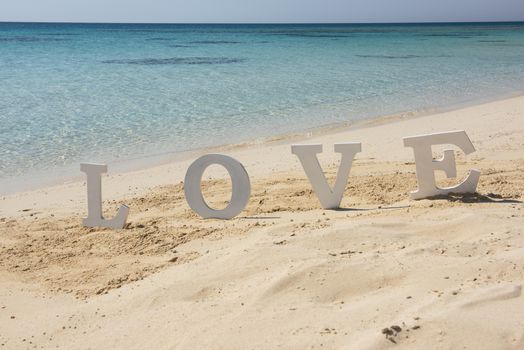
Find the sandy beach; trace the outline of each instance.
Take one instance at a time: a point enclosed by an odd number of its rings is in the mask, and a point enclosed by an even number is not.
[[[398,347],[417,349],[524,349],[524,300],[521,294],[524,271],[524,95],[426,116],[396,115],[333,130],[219,149],[242,162],[251,177],[252,195],[247,207],[235,220],[203,220],[193,213],[185,201],[182,182],[187,168],[198,154],[186,155],[166,164],[127,173],[110,173],[103,177],[104,211],[112,217],[120,203],[131,207],[128,226],[123,230],[82,228],[81,219],[87,214],[85,181],[73,182],[0,197],[0,345],[6,349],[36,348],[207,349],[294,349],[317,348],[377,349]],[[457,152],[458,178],[464,178],[470,168],[482,170],[477,194],[416,201],[409,200],[408,192],[417,188],[413,151],[403,146],[402,137],[453,130],[466,130],[477,151],[467,157]],[[291,143],[322,143],[324,151],[319,158],[330,179],[335,179],[339,155],[333,152],[333,143],[362,142],[362,151],[355,158],[340,210],[323,210],[291,148]],[[202,189],[210,205],[220,207],[230,199],[230,184],[223,169],[210,167]],[[446,179],[438,172],[439,184],[454,183],[461,179]]]

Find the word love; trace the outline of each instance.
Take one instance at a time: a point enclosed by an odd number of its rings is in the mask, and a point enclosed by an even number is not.
[[[238,215],[248,203],[251,189],[248,173],[240,162],[228,156],[219,154],[207,154],[194,161],[187,170],[184,182],[184,191],[186,200],[191,209],[204,218],[231,219]],[[454,145],[460,148],[466,155],[476,151],[465,131],[444,132],[403,138],[405,147],[412,147],[414,154],[418,185],[418,189],[410,193],[412,199],[419,199],[452,193],[475,193],[481,172],[472,169],[465,180],[456,186],[441,188],[436,185],[435,170],[443,171],[449,179],[457,176],[454,150],[446,149],[441,159],[433,159],[432,145]],[[302,145],[291,145],[291,152],[297,156],[323,208],[328,209],[338,208],[341,202],[355,155],[361,151],[361,143],[343,143],[334,145],[334,151],[341,154],[341,160],[334,187],[330,186],[316,156],[322,152],[322,144]],[[122,205],[113,219],[105,219],[102,214],[101,174],[107,172],[107,165],[95,164],[81,164],[80,170],[87,174],[88,217],[83,220],[83,225],[89,227],[105,227],[119,229],[124,227],[129,213],[129,207]],[[232,197],[225,209],[213,209],[208,206],[201,191],[201,182],[204,171],[212,164],[222,165],[230,175],[232,186]]]

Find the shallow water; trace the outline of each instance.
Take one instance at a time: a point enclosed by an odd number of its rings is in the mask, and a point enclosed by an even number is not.
[[[126,160],[241,141],[336,123],[349,122],[373,116],[447,105],[511,93],[524,90],[524,23],[485,24],[367,25],[191,25],[41,24],[0,23],[0,182],[2,189],[23,186],[59,173],[78,174],[79,161],[105,162],[113,165]]]

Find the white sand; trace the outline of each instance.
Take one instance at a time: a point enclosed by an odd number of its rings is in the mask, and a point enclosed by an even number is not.
[[[406,348],[467,348],[471,349],[524,348],[524,300],[520,293],[524,278],[524,161],[524,97],[518,97],[414,119],[398,117],[389,123],[376,122],[310,138],[301,142],[325,144],[321,160],[333,178],[337,158],[332,145],[339,142],[362,142],[363,150],[356,158],[342,206],[356,210],[323,211],[312,192],[296,157],[291,154],[289,140],[224,150],[245,164],[253,183],[253,196],[243,216],[231,221],[200,220],[187,208],[180,183],[191,159],[125,174],[104,177],[104,196],[109,214],[117,208],[114,201],[131,203],[130,228],[120,231],[81,229],[80,220],[85,211],[85,184],[73,183],[4,197],[0,204],[0,344],[9,349],[28,348],[202,348],[244,349],[249,348],[387,348],[396,344]],[[478,151],[467,158],[459,157],[459,176],[464,177],[468,168],[479,168],[483,173],[478,196],[459,200],[410,201],[406,193],[416,187],[412,151],[401,144],[404,136],[458,129],[465,129]],[[222,203],[228,198],[227,182],[219,180],[205,183],[206,196],[214,203]],[[224,173],[210,171],[210,177]]]

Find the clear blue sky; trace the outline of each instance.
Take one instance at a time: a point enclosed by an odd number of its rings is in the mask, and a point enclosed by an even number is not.
[[[524,0],[0,0],[0,21],[100,22],[189,22],[209,23],[240,22],[244,23],[255,22],[416,22],[439,21],[524,21]]]

